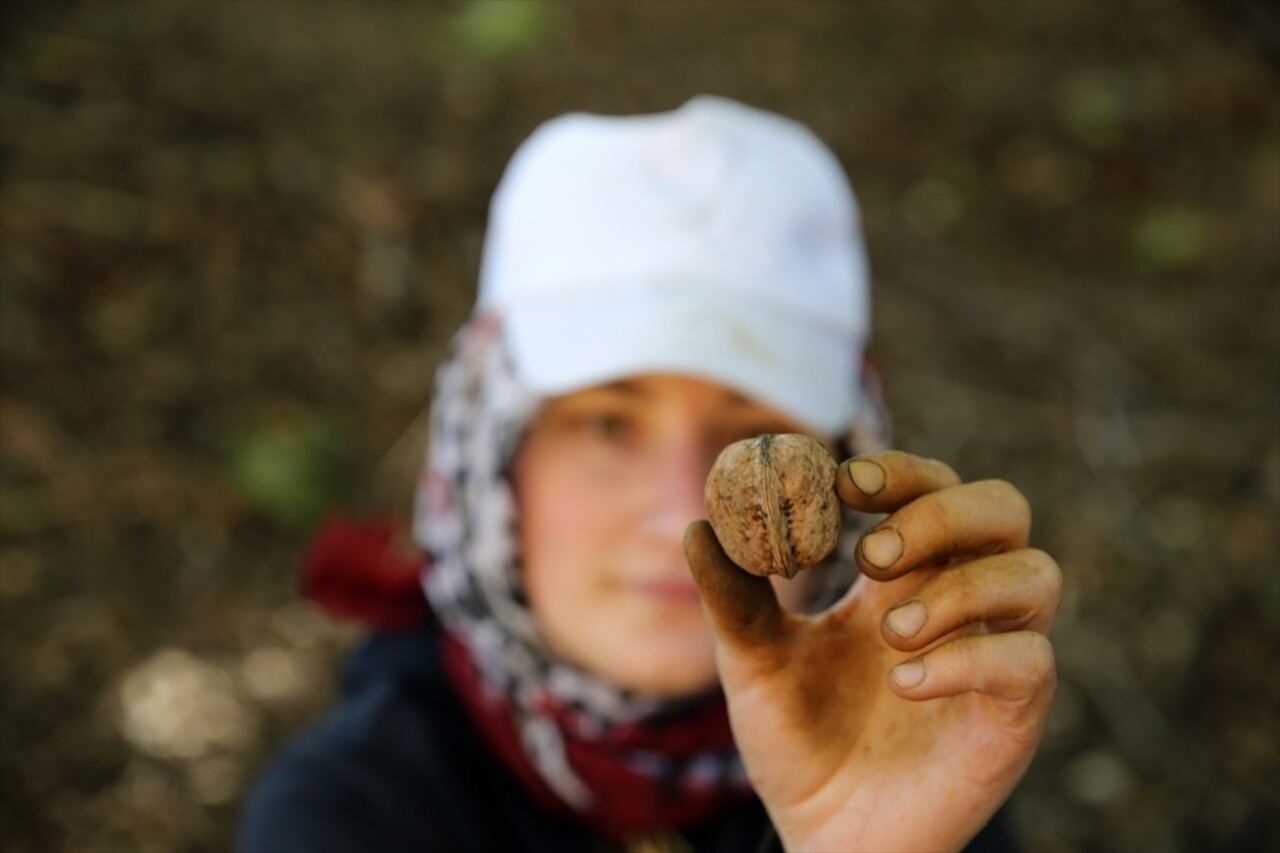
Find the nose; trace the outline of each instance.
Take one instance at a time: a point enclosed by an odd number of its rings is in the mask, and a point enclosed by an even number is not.
[[[667,447],[654,461],[654,478],[655,488],[651,496],[647,525],[652,533],[666,540],[682,543],[685,531],[690,522],[706,515],[704,494],[706,478],[713,462],[704,443],[697,437],[691,436]]]

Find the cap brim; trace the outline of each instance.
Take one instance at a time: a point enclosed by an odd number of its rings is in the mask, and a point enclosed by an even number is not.
[[[861,343],[844,334],[718,288],[673,285],[659,289],[648,283],[645,287],[586,290],[541,302],[529,302],[504,312],[504,325],[518,374],[537,394],[553,395],[645,373],[676,373],[719,382],[767,405],[774,406],[820,434],[835,435],[849,427],[858,402],[855,370]]]

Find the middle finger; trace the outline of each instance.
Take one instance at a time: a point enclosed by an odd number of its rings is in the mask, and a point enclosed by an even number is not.
[[[864,535],[857,549],[857,564],[863,573],[875,580],[887,580],[899,577],[919,567],[939,564],[954,556],[965,554],[980,554],[1023,548],[1029,539],[1030,509],[1025,497],[1009,483],[998,480],[986,480],[961,485],[922,495],[894,512]]]

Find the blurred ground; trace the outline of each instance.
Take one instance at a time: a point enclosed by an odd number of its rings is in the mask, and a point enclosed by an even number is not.
[[[4,7],[0,56],[0,357],[0,849],[8,851],[227,850],[243,786],[278,742],[321,711],[349,633],[294,600],[291,572],[310,526],[327,506],[403,513],[422,437],[418,425],[436,358],[469,307],[487,199],[511,150],[542,120],[569,109],[627,113],[672,108],[697,91],[733,96],[808,122],[842,157],[862,200],[876,283],[875,345],[904,448],[950,460],[967,477],[1003,476],[1024,489],[1036,509],[1035,543],[1059,557],[1069,583],[1056,637],[1062,681],[1049,736],[1013,802],[1017,832],[1029,850],[1280,850],[1280,96],[1274,12],[1249,1],[1228,3],[411,4],[65,3]]]

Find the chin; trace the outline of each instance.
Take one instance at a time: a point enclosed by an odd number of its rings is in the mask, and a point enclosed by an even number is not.
[[[612,682],[626,689],[666,696],[679,696],[697,693],[715,685],[718,681],[713,642],[709,639],[699,642],[652,641],[632,651],[640,653],[615,657],[608,668],[612,671],[603,674]]]
[[[667,671],[650,676],[638,674],[635,678],[612,679],[625,689],[665,697],[675,697],[691,695],[703,692],[717,684],[717,676],[713,669],[711,673],[701,672],[684,677]]]
[[[551,626],[543,622],[544,634],[556,652],[570,662],[622,689],[671,697],[698,693],[718,683],[714,636],[699,610],[687,616],[683,610],[666,610],[656,619],[652,608],[634,608],[626,610],[610,610],[608,618],[560,620],[572,629],[562,632],[548,630]]]

